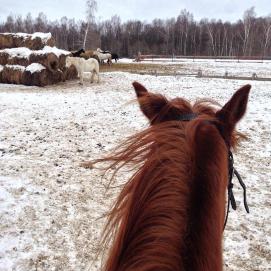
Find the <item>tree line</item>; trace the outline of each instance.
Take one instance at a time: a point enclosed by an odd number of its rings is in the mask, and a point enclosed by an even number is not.
[[[8,16],[5,22],[0,23],[0,32],[25,32],[29,33],[38,32],[51,32],[56,41],[56,46],[68,50],[76,50],[81,48],[85,45],[86,49],[95,49],[99,47],[103,49],[118,53],[122,57],[132,57],[140,52],[144,54],[167,55],[197,56],[254,57],[271,57],[271,15],[264,17],[257,17],[255,13],[254,6],[244,12],[243,18],[235,22],[225,22],[218,20],[203,19],[199,21],[194,20],[193,16],[188,10],[182,10],[177,17],[164,20],[160,19],[155,19],[151,22],[143,22],[139,20],[132,20],[122,23],[120,17],[116,15],[109,20],[96,23],[93,17],[91,21],[77,21],[63,17],[59,20],[53,21],[49,21],[44,13],[40,13],[36,18],[32,18],[30,13],[24,18],[21,16]]]

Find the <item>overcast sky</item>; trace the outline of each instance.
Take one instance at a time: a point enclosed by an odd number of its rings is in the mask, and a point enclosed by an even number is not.
[[[175,17],[180,13],[180,10],[185,9],[191,12],[196,20],[203,18],[212,18],[226,20],[233,22],[241,18],[245,10],[254,6],[257,16],[266,16],[271,14],[271,0],[220,0],[146,0],[97,0],[98,10],[95,17],[100,20],[108,19],[117,14],[121,17],[122,22],[132,19],[138,19],[142,21],[151,21],[155,18],[159,18],[163,19]],[[29,11],[35,17],[41,12],[45,13],[48,19],[52,20],[59,19],[64,16],[78,20],[85,18],[85,0],[0,0],[0,21],[4,21],[9,14],[25,16]]]

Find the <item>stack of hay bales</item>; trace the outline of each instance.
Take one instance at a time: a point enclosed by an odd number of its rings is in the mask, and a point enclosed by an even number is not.
[[[50,33],[35,33],[31,35],[22,33],[13,34],[9,33],[0,34],[0,48],[6,47],[0,51],[0,82],[3,83],[20,84],[29,85],[44,86],[57,83],[63,81],[77,78],[77,69],[73,66],[68,68],[65,66],[66,58],[71,53],[51,46],[54,46],[54,41]],[[23,47],[17,47],[19,46],[25,46]]]
[[[0,49],[11,48],[25,47],[30,49],[33,50],[38,50],[42,49],[45,45],[53,47],[54,45],[55,47],[55,42],[51,34],[52,33],[45,33],[37,32],[32,34],[22,33],[0,33]]]

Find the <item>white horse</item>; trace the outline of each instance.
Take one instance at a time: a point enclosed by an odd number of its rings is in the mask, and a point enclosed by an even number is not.
[[[112,64],[112,55],[109,53],[102,53],[100,48],[97,49],[97,50],[92,53],[95,55],[97,55],[101,63],[105,60],[109,61],[108,62],[108,64]]]
[[[80,84],[83,84],[83,73],[86,72],[91,72],[91,78],[90,80],[92,84],[94,80],[94,75],[96,74],[98,83],[100,82],[99,71],[99,64],[97,60],[93,58],[90,58],[86,60],[84,58],[76,57],[67,57],[66,60],[66,66],[69,67],[73,64],[76,68],[78,72],[80,79]]]

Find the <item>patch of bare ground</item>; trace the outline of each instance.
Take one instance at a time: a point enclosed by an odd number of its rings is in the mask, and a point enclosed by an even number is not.
[[[149,74],[162,73],[166,75],[171,74],[175,71],[181,69],[183,65],[179,64],[163,65],[159,64],[149,63],[138,63],[134,62],[136,63],[114,63],[111,65],[100,65],[100,71],[103,72],[109,72],[118,71],[134,73],[139,74]]]

